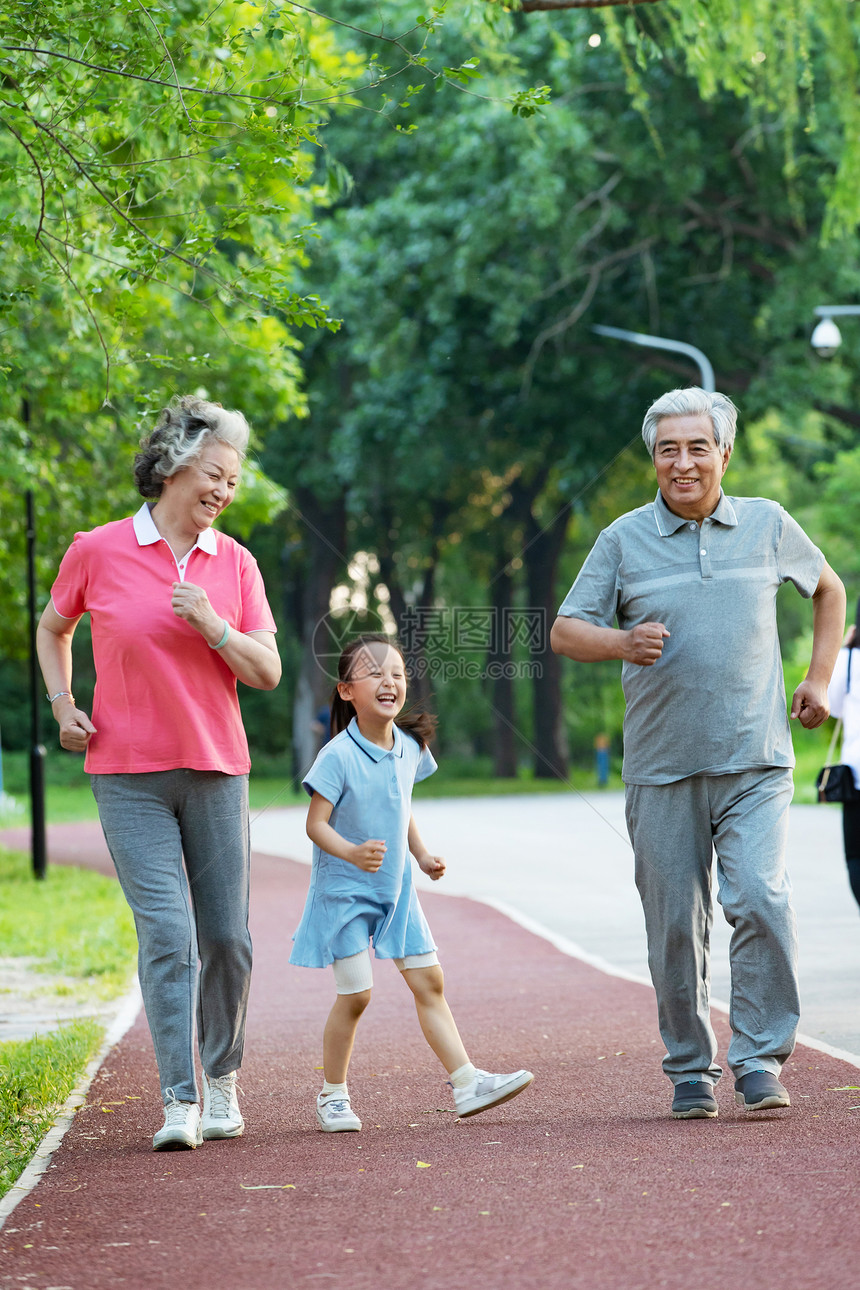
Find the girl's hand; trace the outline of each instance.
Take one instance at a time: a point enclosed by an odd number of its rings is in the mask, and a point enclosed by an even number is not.
[[[172,587],[172,607],[175,614],[186,621],[206,638],[208,644],[210,636],[212,645],[218,642],[223,633],[224,620],[215,614],[206,592],[203,588],[189,582],[173,582]]]
[[[381,868],[386,850],[386,844],[384,840],[378,839],[370,839],[361,844],[354,844],[348,859],[364,872],[375,873]]]
[[[444,859],[440,856],[434,856],[426,852],[421,855],[415,857],[420,869],[435,882],[442,877],[446,870],[446,865]]]

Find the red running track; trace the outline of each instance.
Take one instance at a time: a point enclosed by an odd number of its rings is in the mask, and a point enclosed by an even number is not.
[[[353,1103],[365,1122],[362,1134],[326,1135],[314,1130],[314,1100],[320,1078],[322,1025],[333,995],[329,974],[288,967],[289,942],[305,896],[307,867],[255,854],[252,922],[256,959],[242,1089],[247,1133],[235,1141],[206,1143],[194,1152],[154,1154],[150,1137],[160,1122],[154,1055],[142,1015],[108,1057],[45,1176],[9,1217],[0,1235],[0,1286],[16,1290],[148,1290],[154,1288],[256,1290],[330,1286],[352,1290],[689,1290],[699,1284],[788,1286],[792,1290],[854,1290],[858,1283],[858,1128],[860,1071],[816,1050],[800,1047],[784,1071],[794,1107],[754,1116],[734,1108],[730,1078],[719,1087],[719,1120],[672,1121],[651,990],[598,972],[478,903],[434,893],[421,897],[441,950],[451,1004],[475,1064],[499,1070],[530,1066],[536,1083],[512,1103],[458,1123],[443,1074],[420,1034],[409,994],[392,964],[377,964],[374,1000],[360,1028],[349,1080]],[[106,867],[103,848],[78,825],[52,834],[52,856]],[[716,1025],[724,1052],[728,1022],[717,1014]]]

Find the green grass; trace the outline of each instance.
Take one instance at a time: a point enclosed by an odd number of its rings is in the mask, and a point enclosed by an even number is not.
[[[46,880],[34,881],[27,856],[0,848],[0,944],[6,957],[38,957],[41,970],[74,978],[77,986],[76,998],[113,998],[127,987],[136,954],[136,941],[132,917],[116,881],[90,871],[69,866],[49,866]]]
[[[100,1002],[120,996],[129,986],[135,964],[136,944],[132,917],[116,881],[89,871],[66,866],[51,866],[44,881],[33,880],[28,856],[0,848],[0,943],[4,957],[35,959],[34,970],[65,978],[60,988],[46,976],[46,989],[76,1003]],[[105,1028],[96,1020],[82,1019],[30,1040],[0,1043],[0,1197],[13,1185],[102,1040]]]
[[[520,767],[516,778],[497,778],[492,773],[491,758],[461,757],[446,756],[440,760],[439,770],[416,787],[416,796],[436,798],[448,797],[517,795],[527,793],[587,792],[598,791],[596,775],[590,767],[571,767],[565,780],[536,778],[530,768]],[[620,766],[613,768],[606,791],[621,790],[623,786],[619,774]]]
[[[54,1123],[59,1110],[77,1083],[82,1072],[102,1041],[104,1028],[94,1020],[84,1019],[69,1024],[60,1030],[25,1041],[10,1041],[0,1044],[0,1197],[6,1194],[22,1173],[42,1139]]]

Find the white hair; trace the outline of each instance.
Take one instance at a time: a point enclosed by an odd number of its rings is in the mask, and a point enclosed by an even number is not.
[[[658,422],[666,417],[706,415],[711,419],[715,442],[721,452],[732,448],[735,436],[738,411],[729,397],[717,392],[709,392],[696,386],[672,390],[659,397],[648,410],[643,421],[642,436],[652,459],[655,449]]]
[[[148,438],[141,440],[140,449],[135,459],[135,483],[144,498],[156,498],[161,495],[164,479],[174,475],[198,458],[207,443],[213,439],[222,442],[235,449],[240,463],[244,460],[250,435],[248,424],[241,412],[227,410],[216,404],[195,396],[176,396],[161,412],[156,426]]]

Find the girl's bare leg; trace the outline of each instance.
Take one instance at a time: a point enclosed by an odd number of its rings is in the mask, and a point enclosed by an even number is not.
[[[469,1062],[469,1058],[461,1039],[454,1019],[444,995],[444,980],[442,968],[438,965],[419,968],[409,968],[402,971],[402,975],[413,993],[417,1012],[422,1031],[430,1047],[450,1074]]]
[[[342,1084],[346,1082],[348,1068],[353,1048],[358,1023],[371,998],[370,989],[352,994],[338,994],[328,1017],[324,1031],[323,1046],[324,1079],[331,1084]]]

